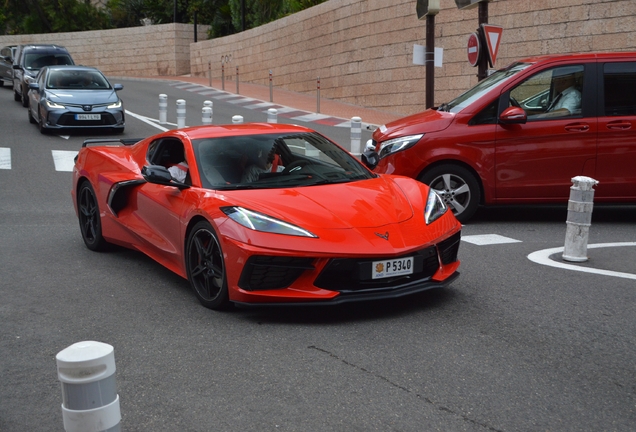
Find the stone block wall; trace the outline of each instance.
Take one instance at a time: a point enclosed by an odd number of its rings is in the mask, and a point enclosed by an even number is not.
[[[31,43],[52,43],[64,46],[68,49],[77,64],[96,67],[107,75],[140,76],[181,75],[190,73],[190,45],[194,40],[194,29],[192,25],[172,23],[166,24],[107,30],[79,32],[6,36],[0,36],[0,46]],[[199,26],[197,34],[205,36],[208,26]]]

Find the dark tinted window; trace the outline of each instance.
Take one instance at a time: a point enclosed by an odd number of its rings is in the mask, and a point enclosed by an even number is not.
[[[606,116],[636,115],[636,62],[626,62],[624,63],[608,63],[604,65],[604,108]]]

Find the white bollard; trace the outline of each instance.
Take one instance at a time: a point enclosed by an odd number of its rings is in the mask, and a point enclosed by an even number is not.
[[[267,122],[270,123],[277,123],[277,109],[271,108],[269,109],[268,110],[268,115]]]
[[[56,355],[58,378],[61,383],[63,400],[62,407],[64,429],[68,432],[98,432],[102,431],[115,432],[121,431],[120,423],[121,419],[119,397],[116,390],[114,350],[112,346],[104,343],[92,341],[82,341],[74,344],[61,351]]]
[[[167,95],[165,94],[160,94],[159,97],[159,123],[162,124],[166,124],[167,122]]]
[[[234,124],[238,124],[243,123],[243,117],[239,115],[234,115],[232,118],[232,123]]]
[[[582,176],[578,176],[571,179],[573,183],[570,189],[570,195],[568,203],[568,212],[566,224],[567,224],[564,250],[562,256],[563,260],[574,262],[583,262],[588,260],[587,253],[587,247],[593,207],[594,186],[598,184],[598,181],[589,177]]]
[[[202,111],[202,124],[205,125],[211,125],[212,123],[212,108],[203,106]]]
[[[203,104],[204,107],[209,107],[210,109],[210,125],[213,121],[213,102],[209,100],[205,100]]]
[[[360,157],[361,153],[361,123],[362,121],[360,117],[351,117],[351,152],[355,157]]]
[[[177,126],[179,128],[184,128],[185,126],[186,112],[186,101],[182,99],[176,100]]]

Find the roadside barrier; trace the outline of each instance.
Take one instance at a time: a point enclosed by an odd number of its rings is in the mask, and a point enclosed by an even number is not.
[[[212,124],[213,114],[213,102],[208,100],[207,100],[203,102],[202,115],[202,124],[207,125],[208,125]]]
[[[232,118],[232,123],[235,124],[239,124],[243,123],[243,116],[238,115],[234,115]]]
[[[120,432],[121,415],[118,395],[116,390],[114,350],[112,346],[104,343],[92,341],[82,341],[74,344],[61,351],[56,355],[58,378],[61,383],[63,400],[62,409],[64,429],[68,432]]]
[[[362,122],[361,118],[356,116],[351,118],[351,152],[354,156],[359,157],[361,156],[361,140],[362,136],[361,131],[361,122]]]
[[[277,109],[273,108],[269,108],[271,109],[268,109],[268,113],[267,122],[270,123],[277,123]]]
[[[186,112],[186,101],[182,99],[176,101],[177,125],[178,129],[186,127],[185,126]]]
[[[573,183],[570,189],[570,195],[568,203],[568,212],[566,224],[567,224],[564,249],[562,256],[563,260],[574,262],[584,262],[588,260],[587,253],[587,247],[593,207],[593,203],[594,191],[593,187],[599,183],[598,181],[589,177],[582,176],[578,176],[571,179]]]
[[[159,97],[159,123],[162,124],[166,124],[167,122],[167,95],[165,94],[160,94]]]

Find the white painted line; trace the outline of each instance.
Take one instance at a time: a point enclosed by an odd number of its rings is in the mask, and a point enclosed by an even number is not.
[[[330,118],[331,116],[315,113],[311,114],[310,112],[310,114],[294,117],[290,119],[296,121],[311,122],[319,120],[326,118]]]
[[[495,234],[486,234],[484,235],[474,235],[462,236],[461,240],[477,245],[490,245],[495,244],[518,243],[522,241],[510,238]]]
[[[252,104],[246,107],[246,108],[255,109],[273,107],[277,106],[276,104],[268,102],[260,102],[262,103]]]
[[[233,100],[227,102],[233,104],[245,103],[254,101],[258,101],[255,99],[247,97],[242,97],[244,98]]]
[[[226,94],[215,97],[215,99],[222,99],[220,100],[231,98],[241,98],[241,96],[240,95],[232,94],[228,94],[230,93]]]
[[[0,147],[0,169],[11,169],[11,149],[9,148]]]
[[[221,91],[215,90],[209,90],[205,91],[197,92],[198,93],[201,95],[212,95],[217,94],[222,95],[227,93]]]
[[[554,254],[563,252],[564,247],[559,247],[557,248],[547,249],[534,252],[528,255],[528,259],[539,264],[559,268],[583,272],[624,278],[629,279],[636,280],[636,274],[625,273],[580,266],[551,260],[549,257]],[[588,245],[588,249],[611,247],[636,247],[636,242],[620,242],[618,243],[601,243]]]
[[[163,127],[157,124],[159,120],[149,119],[148,117],[142,116],[127,110],[125,110],[126,114],[138,119],[160,130],[164,132],[170,130],[168,129]],[[177,125],[171,124],[172,125],[176,126]]]
[[[78,152],[76,151],[72,151],[52,150],[52,155],[55,166],[56,171],[71,172],[73,171],[74,163],[74,159]]]

